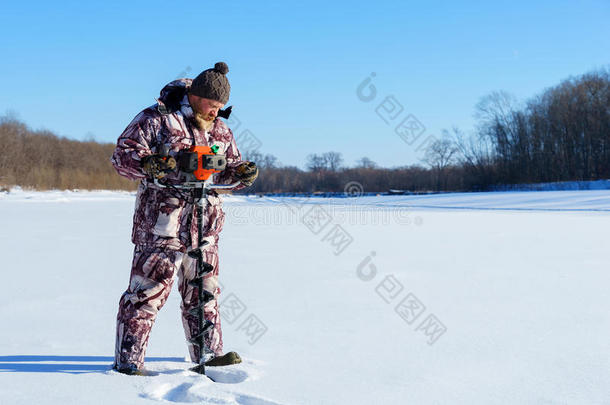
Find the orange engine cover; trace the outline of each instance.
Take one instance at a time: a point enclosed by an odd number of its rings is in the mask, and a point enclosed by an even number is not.
[[[210,146],[192,146],[189,151],[197,154],[197,168],[193,173],[193,174],[197,180],[204,181],[208,179],[211,175],[222,171],[226,162],[223,155],[216,155]]]

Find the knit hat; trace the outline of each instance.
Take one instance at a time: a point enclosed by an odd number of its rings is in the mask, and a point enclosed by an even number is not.
[[[194,95],[205,98],[217,101],[223,104],[226,104],[229,98],[230,90],[230,85],[225,75],[229,72],[228,65],[224,62],[217,62],[213,69],[208,69],[199,74],[192,82],[189,92]]]

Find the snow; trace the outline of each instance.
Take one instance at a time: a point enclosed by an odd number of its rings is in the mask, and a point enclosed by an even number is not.
[[[0,404],[123,404],[186,403],[261,405],[284,404],[474,404],[601,404],[610,402],[610,318],[608,304],[608,230],[610,226],[610,190],[475,193],[347,198],[299,198],[232,196],[225,199],[227,222],[220,241],[224,349],[240,352],[245,363],[227,368],[207,368],[215,383],[190,372],[179,314],[179,294],[173,290],[153,329],[147,355],[148,377],[126,376],[110,371],[114,348],[115,318],[119,297],[127,285],[133,247],[130,238],[134,193],[69,191],[35,192],[17,189],[0,195],[0,241],[2,248],[3,298],[0,302]]]

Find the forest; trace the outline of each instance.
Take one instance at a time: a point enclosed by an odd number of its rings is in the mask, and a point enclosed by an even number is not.
[[[365,155],[354,166],[345,166],[340,152],[332,151],[308,155],[306,168],[279,165],[277,157],[254,150],[242,150],[243,158],[257,162],[261,173],[255,184],[243,192],[256,193],[287,193],[344,192],[350,184],[358,184],[359,192],[386,192],[390,190],[401,190],[410,192],[471,191],[491,190],[500,185],[509,185],[548,182],[597,180],[610,178],[610,71],[605,68],[565,80],[526,101],[518,100],[508,92],[499,91],[483,96],[475,107],[476,127],[467,132],[459,128],[446,129],[423,153],[418,163],[391,168],[381,167]],[[117,175],[109,161],[115,144],[73,140],[58,136],[47,130],[32,130],[24,123],[10,116],[0,117],[0,142],[3,152],[0,156],[0,184],[6,189],[16,185],[40,190],[57,189],[89,189],[134,190],[138,185]]]

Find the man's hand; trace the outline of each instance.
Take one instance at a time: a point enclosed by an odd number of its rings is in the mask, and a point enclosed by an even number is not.
[[[154,154],[142,158],[141,162],[141,166],[145,173],[149,176],[156,179],[160,179],[166,176],[167,173],[174,170],[176,167],[176,160],[172,157],[166,156],[162,156],[158,154]]]
[[[258,175],[258,169],[255,163],[246,161],[241,163],[237,167],[235,171],[235,177],[243,184],[247,186],[251,186],[254,182]]]

